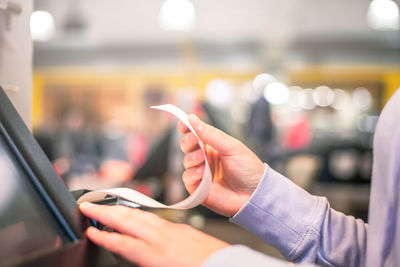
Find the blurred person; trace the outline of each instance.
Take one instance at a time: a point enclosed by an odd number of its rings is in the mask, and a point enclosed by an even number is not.
[[[251,105],[250,117],[248,123],[248,137],[250,142],[254,148],[255,152],[263,158],[261,159],[268,159],[268,148],[272,139],[273,135],[273,125],[271,117],[270,105],[264,97],[263,94],[256,102]]]
[[[88,112],[78,107],[67,107],[62,113],[61,124],[55,132],[53,142],[53,155],[54,159],[53,164],[67,182],[72,177],[83,173],[96,171],[98,169],[99,161],[99,149],[98,140]]]
[[[252,105],[251,110],[249,122],[249,137],[254,138],[257,143],[262,145],[269,142],[272,137],[272,131],[273,126],[271,117],[270,106],[266,99],[262,96]]]
[[[213,175],[213,183],[209,194],[203,204],[214,211],[231,218],[230,220],[252,231],[266,242],[276,247],[288,261],[303,264],[329,266],[400,266],[400,200],[399,196],[400,180],[400,90],[398,90],[382,111],[377,128],[374,143],[374,154],[370,208],[368,224],[351,216],[347,216],[331,208],[326,198],[311,195],[265,164],[241,142],[202,122],[193,115],[189,115],[189,120],[199,137],[206,145],[207,156]],[[131,261],[143,266],[286,266],[288,263],[267,256],[240,245],[230,245],[205,234],[186,225],[170,223],[149,212],[121,207],[101,206],[85,203],[79,207],[84,214],[116,229],[118,232],[106,232],[90,227],[87,231],[88,238],[95,243],[121,255]],[[193,192],[200,182],[205,168],[203,155],[194,136],[182,123],[178,123],[178,130],[183,133],[181,148],[185,152],[183,180],[188,191]]]
[[[116,120],[109,120],[102,125],[101,136],[99,143],[101,157],[99,171],[99,178],[105,181],[108,181],[117,185],[129,181],[134,173],[134,166],[129,162],[128,155],[128,151],[129,137],[124,127],[120,121]]]

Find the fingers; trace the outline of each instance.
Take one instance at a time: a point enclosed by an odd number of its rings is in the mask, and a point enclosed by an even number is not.
[[[209,145],[216,149],[220,153],[225,155],[229,155],[233,154],[242,146],[241,142],[234,138],[226,134],[220,130],[213,127],[201,121],[198,117],[193,114],[189,114],[189,121],[193,127],[199,137],[204,143]]]
[[[133,262],[139,262],[141,256],[146,249],[146,243],[140,240],[124,235],[113,232],[109,232],[101,231],[93,227],[89,227],[86,232],[89,239],[94,243],[107,249],[124,257]]]
[[[192,132],[186,132],[182,137],[180,143],[181,148],[184,153],[187,153],[194,150],[199,148],[198,141],[198,139],[196,138]]]
[[[86,216],[94,219],[105,225],[109,226],[122,233],[139,237],[148,240],[152,239],[154,236],[154,228],[160,227],[163,220],[154,214],[137,209],[133,209],[120,206],[113,206],[97,205],[86,202],[80,205],[81,212]]]
[[[183,160],[183,162],[185,169],[187,169],[191,168],[200,164],[205,160],[204,156],[204,152],[200,149],[197,149],[197,150],[190,152],[188,152],[185,156]]]
[[[178,121],[177,127],[178,131],[182,134],[184,134],[190,131],[188,127],[181,121]]]
[[[202,178],[204,174],[205,166],[203,163],[202,165],[188,169],[183,173],[182,178],[187,190],[191,193],[194,192],[200,183]]]

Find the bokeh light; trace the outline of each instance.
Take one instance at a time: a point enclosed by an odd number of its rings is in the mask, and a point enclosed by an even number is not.
[[[314,103],[313,97],[314,91],[311,89],[305,89],[301,91],[299,95],[299,103],[302,109],[311,110],[315,108],[316,106],[315,101]]]
[[[370,5],[368,10],[367,17],[367,21],[370,27],[377,30],[397,30],[400,28],[399,21],[399,7],[394,1],[390,0],[373,0]]]
[[[169,31],[189,31],[193,29],[196,23],[196,14],[195,9],[192,3],[188,0],[166,0],[162,5],[160,10],[159,19],[159,24],[162,29]]]
[[[371,107],[372,101],[372,97],[370,93],[366,88],[361,87],[354,90],[352,98],[355,106],[357,108],[360,110],[367,110]]]
[[[53,17],[49,12],[42,10],[37,10],[32,13],[30,20],[30,24],[31,36],[34,41],[46,41],[50,40],[53,36],[55,32],[55,25]]]
[[[253,86],[255,90],[261,94],[265,91],[264,90],[268,84],[272,83],[277,81],[275,77],[270,74],[266,73],[262,73],[262,74],[257,75],[253,81]]]
[[[325,86],[320,86],[316,88],[313,93],[313,99],[317,106],[326,107],[332,104],[334,99],[334,95],[332,91],[329,87]]]
[[[334,97],[332,105],[331,105],[334,109],[339,110],[343,110],[347,108],[351,105],[352,105],[352,100],[350,94],[345,91],[341,89],[332,89]]]
[[[231,103],[233,99],[234,92],[233,91],[233,85],[228,81],[224,79],[216,79],[209,82],[206,88],[206,98],[209,103],[216,107],[223,108],[228,108]]]
[[[273,104],[280,105],[278,104],[283,104],[287,102],[289,98],[289,90],[287,86],[282,83],[277,82],[273,82],[269,84],[265,88],[264,92],[264,96],[267,101]]]

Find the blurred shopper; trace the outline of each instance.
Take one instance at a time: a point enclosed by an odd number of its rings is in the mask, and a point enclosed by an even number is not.
[[[251,107],[251,112],[249,122],[249,138],[254,139],[258,145],[264,145],[269,142],[272,138],[272,122],[271,117],[270,106],[264,97],[260,97]]]
[[[61,123],[54,135],[52,147],[53,155],[53,163],[55,167],[66,181],[75,176],[87,172],[93,172],[98,169],[99,161],[99,148],[98,139],[90,119],[88,113],[78,107],[67,107],[62,113]]]
[[[269,159],[269,154],[270,150],[268,149],[273,135],[273,125],[271,117],[270,105],[262,95],[251,107],[250,117],[248,123],[248,134],[249,140],[257,155],[258,155],[265,160]]]
[[[230,217],[232,221],[256,233],[261,239],[277,248],[288,261],[305,264],[316,264],[326,266],[400,266],[400,200],[399,196],[400,184],[400,90],[398,90],[381,113],[375,137],[371,195],[369,218],[369,225],[351,216],[347,216],[331,208],[325,198],[311,195],[262,162],[246,147],[239,141],[204,123],[191,114],[190,122],[203,142],[207,144],[207,155],[213,174],[213,184],[209,195],[203,204],[218,213]],[[267,256],[240,245],[232,246],[185,225],[178,225],[161,219],[154,214],[135,209],[82,204],[81,209],[84,214],[116,229],[119,233],[109,233],[90,227],[86,234],[94,242],[124,256],[129,260],[143,266],[285,266],[289,264]],[[204,159],[195,138],[183,124],[179,122],[178,129],[184,134],[181,143],[182,149],[186,154],[184,162],[186,170],[183,175],[183,179],[189,192],[193,192],[199,183],[204,171]]]
[[[128,151],[129,137],[121,122],[117,120],[109,120],[102,125],[101,136],[99,140],[100,154],[101,160],[99,170],[99,178],[105,181],[108,181],[118,185],[130,180],[134,172],[134,167],[128,159]]]

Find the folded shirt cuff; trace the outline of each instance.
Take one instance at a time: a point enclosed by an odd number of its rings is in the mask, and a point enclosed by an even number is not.
[[[289,258],[291,253],[301,242],[309,230],[320,231],[316,226],[322,218],[324,208],[326,208],[327,203],[325,198],[313,196],[265,164],[265,169],[264,174],[255,191],[249,201],[229,220],[253,232],[261,239],[265,242],[276,247],[282,254],[285,258]]]

